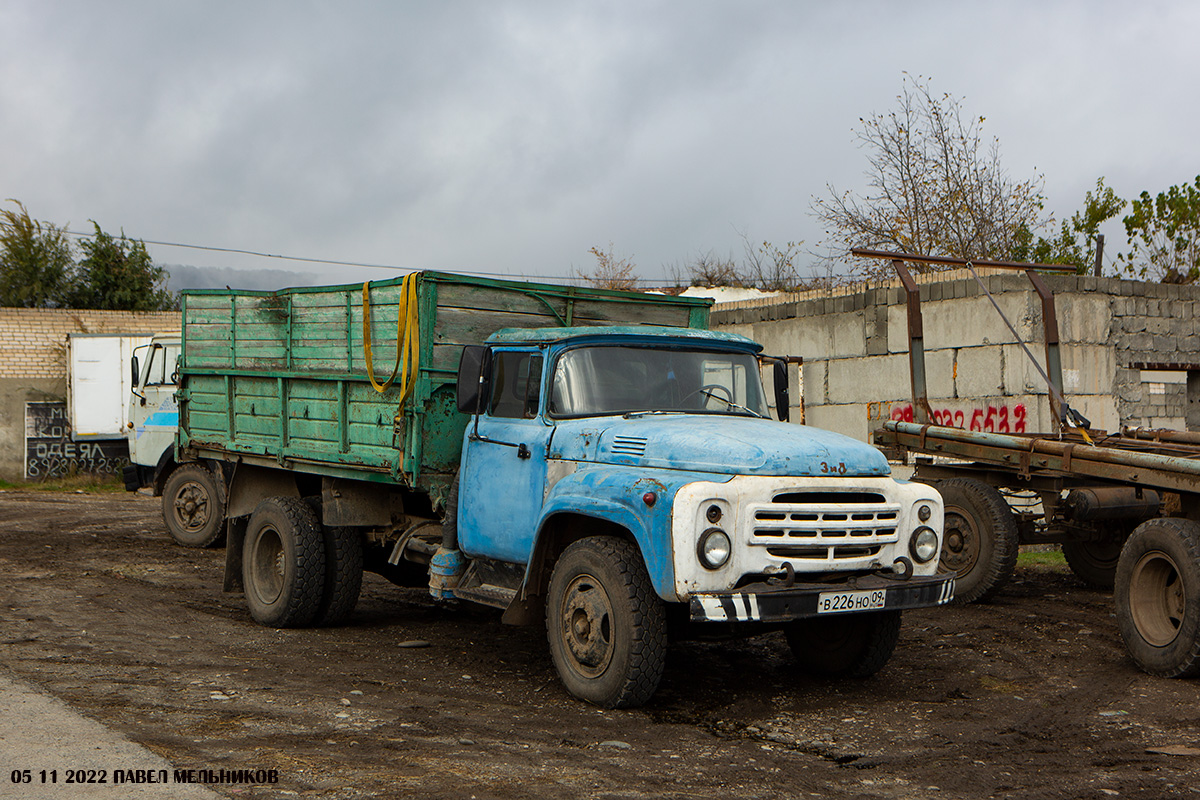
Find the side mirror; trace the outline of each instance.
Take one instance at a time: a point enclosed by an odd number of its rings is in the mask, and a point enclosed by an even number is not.
[[[131,374],[132,376],[131,385],[134,389],[138,387],[140,375],[139,360],[137,355],[133,355],[131,358]]]
[[[779,421],[784,422],[789,421],[790,413],[790,404],[787,363],[786,361],[776,360],[773,364],[773,380],[776,410]]]
[[[466,345],[463,349],[458,370],[456,388],[456,401],[458,410],[463,413],[474,414],[479,410],[481,399],[486,396],[490,385],[490,351],[487,347],[479,345]]]

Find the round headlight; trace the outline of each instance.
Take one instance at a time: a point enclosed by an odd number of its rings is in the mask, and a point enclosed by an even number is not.
[[[916,530],[910,540],[910,552],[914,560],[920,563],[927,563],[938,554],[939,542],[936,532],[931,528],[922,526]]]
[[[932,515],[932,508],[928,505],[922,504],[918,509],[918,517],[920,521],[925,522],[929,520]]]
[[[711,570],[717,569],[724,565],[729,560],[731,553],[731,542],[727,534],[719,528],[710,528],[703,532],[699,539],[697,547],[697,555],[702,565]]]

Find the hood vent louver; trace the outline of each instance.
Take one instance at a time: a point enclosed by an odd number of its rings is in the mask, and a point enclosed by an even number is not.
[[[623,435],[615,435],[612,440],[611,451],[615,455],[622,455],[639,457],[644,455],[647,445],[647,439],[642,437]]]

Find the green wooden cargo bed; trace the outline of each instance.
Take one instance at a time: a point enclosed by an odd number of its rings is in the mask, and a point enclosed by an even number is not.
[[[640,323],[706,329],[711,300],[507,281],[435,272],[414,273],[418,365],[409,395],[402,404],[401,377],[380,393],[368,375],[363,333],[363,285],[291,288],[273,292],[234,290],[191,290],[184,292],[179,444],[184,456],[214,458],[334,476],[398,483],[429,492],[437,502],[442,499],[458,463],[467,416],[455,410],[454,381],[463,344],[480,344],[497,329]],[[369,283],[370,350],[376,384],[383,385],[397,363],[397,332],[402,329],[403,278]]]

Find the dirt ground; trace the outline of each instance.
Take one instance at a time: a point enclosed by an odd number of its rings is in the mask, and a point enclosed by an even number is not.
[[[0,492],[0,665],[184,768],[278,769],[277,786],[214,788],[236,797],[642,798],[1012,798],[1198,797],[1200,789],[1200,682],[1157,679],[1140,673],[1126,657],[1116,634],[1110,596],[1083,588],[1069,573],[1025,569],[992,604],[906,612],[898,652],[879,676],[858,682],[822,682],[793,674],[786,644],[778,634],[740,642],[673,644],[664,683],[648,707],[633,711],[602,711],[571,699],[557,683],[541,629],[507,627],[489,610],[439,607],[420,590],[399,589],[371,575],[350,625],[334,629],[276,631],[253,624],[238,597],[220,593],[224,552],[180,549],[164,533],[157,500],[139,495]]]

